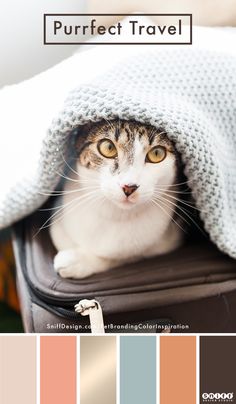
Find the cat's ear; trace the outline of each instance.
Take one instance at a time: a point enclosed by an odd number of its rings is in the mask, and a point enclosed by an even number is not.
[[[95,125],[95,123],[91,121],[90,121],[85,124],[86,125],[81,126],[78,128],[79,130],[80,135],[88,135],[88,134]]]

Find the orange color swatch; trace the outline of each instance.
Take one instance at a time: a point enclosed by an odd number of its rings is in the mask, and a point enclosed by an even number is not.
[[[160,337],[160,404],[196,404],[196,337],[192,336],[166,336],[164,337]]]
[[[59,404],[76,404],[76,337],[72,336],[44,336],[40,338],[40,359],[41,363],[40,368],[40,404],[50,404],[54,403]]]

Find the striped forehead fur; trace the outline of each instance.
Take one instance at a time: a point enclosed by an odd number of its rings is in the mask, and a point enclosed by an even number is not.
[[[98,151],[97,146],[98,142],[102,139],[108,139],[112,141],[118,150],[118,156],[108,163],[113,165],[113,172],[119,168],[119,150],[123,152],[129,164],[132,164],[135,151],[135,141],[140,143],[140,144],[147,153],[152,147],[159,145],[165,146],[168,151],[175,154],[175,149],[172,143],[168,138],[166,132],[161,128],[158,129],[150,125],[145,125],[134,121],[115,120],[111,121],[103,121],[84,126],[78,138],[77,145],[77,154],[81,165],[91,168],[97,169],[104,164],[104,159]]]

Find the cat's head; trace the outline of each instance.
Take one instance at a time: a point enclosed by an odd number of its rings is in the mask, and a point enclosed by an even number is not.
[[[110,122],[103,121],[99,123],[89,125],[84,127],[82,133],[78,138],[77,143],[77,156],[76,169],[83,179],[85,176],[88,185],[90,180],[93,187],[94,184],[99,185],[98,192],[117,206],[123,209],[130,209],[152,200],[157,193],[163,194],[175,181],[177,175],[178,157],[172,142],[168,138],[165,131],[157,129],[151,126],[141,124],[134,121],[127,121],[115,120]]]

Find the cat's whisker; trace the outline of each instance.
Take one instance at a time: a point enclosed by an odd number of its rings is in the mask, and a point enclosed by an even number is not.
[[[96,206],[97,210],[101,205],[101,201],[102,203],[105,202],[106,198],[106,197],[102,195],[99,195],[93,199],[92,198],[89,202],[89,206],[90,210],[95,204]],[[100,202],[99,204],[97,203]]]
[[[82,180],[80,179],[77,181],[82,184],[91,183],[89,184],[93,183],[96,184],[100,184],[100,181],[99,180],[91,179],[85,179],[87,180],[83,179]]]
[[[43,229],[44,229],[46,224],[52,220],[58,213],[59,212],[64,209],[68,206],[72,204],[80,199],[82,200],[83,199],[87,197],[85,196],[89,196],[89,195],[94,193],[98,191],[96,190],[94,190],[87,193],[86,194],[73,199],[73,200],[65,204],[61,207],[48,218],[39,229],[35,235],[33,236],[36,237],[39,232]],[[46,227],[48,227],[47,225]]]
[[[167,188],[171,187],[174,187],[187,184],[191,183],[193,180],[192,178],[191,180],[189,180],[182,182],[178,183],[174,183],[170,185],[171,184],[162,184],[163,187],[169,187]]]
[[[91,178],[88,177],[84,175],[81,175],[80,171],[78,174],[78,182],[82,184],[90,183],[99,184],[100,184],[100,180],[99,179]]]
[[[56,171],[54,172],[58,175],[62,178],[69,181],[78,183],[78,180],[72,179],[72,178],[67,176],[63,174],[58,172],[59,171]]]
[[[59,205],[59,206],[48,208],[37,209],[39,210],[37,211],[42,211],[42,212],[46,211],[50,211],[59,209],[60,208],[65,206],[63,205]]]
[[[80,188],[74,190],[66,191],[47,191],[43,192],[39,191],[38,194],[45,196],[62,196],[74,193],[80,192],[91,189],[97,189],[101,188],[99,186],[95,186],[91,185],[86,187]]]
[[[64,203],[63,205],[59,205],[55,207],[47,208],[38,209],[38,211],[48,211],[55,210],[61,207],[64,207],[65,205]],[[87,188],[88,189],[95,189],[93,190],[97,189],[96,190],[100,188],[100,187],[91,187]],[[72,192],[75,192],[87,190],[85,189],[81,189],[77,190],[71,191]],[[69,192],[68,192],[65,194],[70,193],[70,192]]]
[[[82,176],[79,172],[78,177],[80,179],[77,179],[81,182],[89,182],[87,181],[92,182],[90,181],[95,182],[100,182],[98,181],[100,180],[91,178],[84,176]]]
[[[52,193],[58,193],[67,194],[74,193],[81,190],[81,191],[86,190],[92,188],[99,188],[99,186],[97,185],[92,184],[90,185],[85,184],[81,186],[77,186],[79,187],[71,190],[54,190],[56,191],[50,190],[45,190],[45,192]]]
[[[48,224],[45,223],[38,231],[34,236],[34,237],[42,230],[46,229],[50,227],[54,224],[58,222],[72,209],[69,209],[69,211],[66,211],[61,209],[59,214],[57,214],[56,218],[54,220],[50,219],[50,222],[47,221]],[[74,205],[72,204],[71,208],[74,207],[75,207],[78,205],[74,202],[76,201],[73,201]],[[58,213],[57,211],[56,213]]]
[[[91,189],[98,188],[96,189],[100,188],[98,186],[96,187],[91,186],[91,187],[80,188],[71,190],[72,191],[58,191],[52,192],[54,191],[48,191],[44,192],[40,191],[38,193],[39,195],[50,196],[62,196],[72,194],[78,192],[86,191],[87,189]]]
[[[184,205],[201,213],[201,212],[206,213],[207,213],[207,211],[199,208],[193,203],[187,202],[184,200],[171,195],[167,195],[172,199],[175,200],[180,203]],[[164,194],[165,196],[165,193]]]
[[[153,129],[150,135],[150,138],[156,135],[156,134],[159,135],[166,134],[166,131],[164,131],[158,132],[158,129],[157,128],[153,128]]]
[[[158,193],[154,192],[155,195],[159,196],[167,196],[165,197],[170,198],[178,202],[187,206],[192,209],[196,210],[197,211],[206,213],[207,212],[203,210],[196,207],[195,205],[185,201],[180,198],[174,197],[176,196],[170,195],[168,194],[168,190],[167,192],[162,192],[162,194],[161,195]]]
[[[158,201],[152,199],[151,202],[163,211],[171,220],[172,221],[184,232],[186,233],[186,230],[183,228],[182,227],[173,217],[173,216],[168,213],[163,207],[164,206],[161,206],[159,202],[162,202],[160,201],[156,202]],[[163,201],[162,203],[164,204]]]
[[[196,207],[195,205],[185,201],[182,199],[174,197],[171,195],[169,195],[165,193],[164,193],[160,196],[166,196],[164,197],[170,198],[175,201],[176,201],[176,206],[179,202],[180,203],[188,207],[189,208],[199,212],[204,212],[203,210]]]
[[[160,200],[161,199],[175,206],[176,209],[178,209],[191,220],[191,221],[198,229],[201,233],[205,235],[205,234],[198,224],[197,223],[189,214],[186,210],[185,208],[181,207],[175,203],[171,201],[164,197],[159,197],[158,199]]]
[[[115,132],[115,128],[114,125],[110,122],[112,121],[107,120],[104,116],[104,119],[108,124],[113,132],[114,130]]]
[[[58,217],[48,225],[45,227],[44,228],[50,227],[52,225],[56,223],[62,219],[65,215],[69,213],[77,207],[82,207],[80,206],[86,202],[87,203],[89,203],[91,201],[95,203],[101,198],[101,195],[98,195],[94,197],[93,193],[92,195],[88,195],[86,196],[88,197],[81,201],[82,200],[79,200],[79,204],[76,199],[72,201],[74,202],[77,202],[68,209],[67,209],[60,213]]]
[[[78,175],[79,179],[82,178],[81,182],[82,180],[85,181],[90,181],[99,182],[99,181],[98,179],[90,178],[87,176],[86,175],[82,175],[81,172],[78,172]]]
[[[159,200],[157,201],[162,203],[169,209],[173,212],[173,215],[176,215],[182,220],[189,226],[191,226],[191,224],[181,213],[177,211],[178,210],[174,208],[168,204],[168,203],[161,199],[157,199]]]
[[[46,196],[50,196],[48,197],[53,196],[57,197],[56,196],[64,195],[63,191],[62,193],[56,193],[52,191],[51,193],[50,191],[46,192],[39,191],[37,192],[39,195]]]
[[[91,180],[84,176],[83,176],[77,171],[72,167],[71,166],[65,158],[63,153],[62,151],[61,155],[64,162],[71,172],[75,174],[79,177],[83,177],[87,179],[89,181],[91,181]],[[96,182],[99,180],[92,180],[93,181],[97,181]]]
[[[40,232],[42,230],[48,227],[50,227],[51,224],[53,224],[53,220],[52,222],[53,217],[55,217],[59,212],[63,211],[63,210],[66,205],[66,204],[61,207],[57,208],[57,211],[52,214],[43,224],[34,235],[33,238],[37,236]],[[72,200],[71,204],[73,202]],[[49,223],[49,225],[46,224]]]
[[[150,134],[150,138],[152,138],[153,135],[156,130],[156,128],[154,126]]]
[[[56,171],[54,172],[59,175],[62,178],[69,181],[77,183],[77,184],[83,181],[86,181],[82,179],[81,181],[78,177],[78,179],[74,179],[65,175],[65,174],[60,173]],[[98,180],[92,179],[90,180],[88,181],[90,182],[98,182]],[[81,174],[78,174],[78,176],[81,176]]]
[[[192,193],[191,191],[185,190],[187,191],[182,190],[176,191],[178,190],[173,191],[175,190],[170,190],[166,187],[163,187],[155,186],[155,190],[158,191],[162,191],[160,192],[165,191],[169,193],[180,194],[188,195],[187,194],[191,195]]]
[[[182,212],[178,212],[178,210],[171,207],[170,206],[168,203],[163,201],[164,200],[158,199],[158,201],[164,204],[165,204],[165,206],[169,208],[173,213],[173,215],[175,215],[179,217],[184,223],[186,223],[187,226],[191,226],[191,222],[189,222],[185,216],[183,216]]]
[[[42,230],[47,227],[48,227],[47,224],[47,223],[51,222],[49,223],[52,223],[53,216],[54,218],[58,213],[59,212],[63,210],[64,208],[64,206],[59,208],[58,207],[57,211],[52,214],[43,224],[33,236],[34,239],[40,232]]]
[[[63,209],[63,210],[58,216],[55,220],[51,221],[50,222],[49,224],[43,227],[43,229],[50,227],[61,220],[62,218],[73,210],[77,207],[81,205],[81,204],[86,202],[87,203],[91,198],[93,201],[94,195],[87,195],[87,198],[86,198],[78,203],[78,201],[76,199],[72,201],[72,203],[69,209]]]
[[[71,171],[73,171],[71,172],[77,175],[78,175],[78,172],[74,170],[66,160],[64,156],[63,151],[61,154],[64,162],[66,165],[70,170]]]

